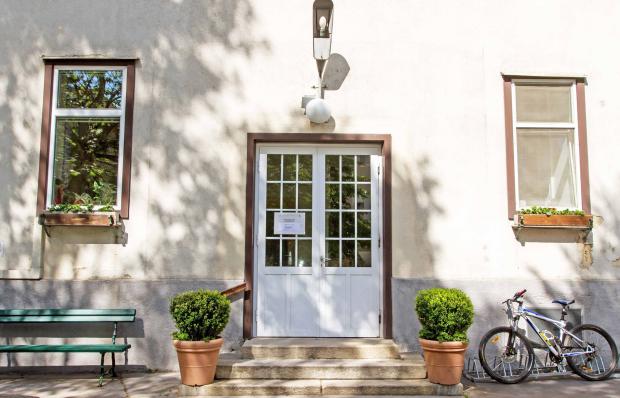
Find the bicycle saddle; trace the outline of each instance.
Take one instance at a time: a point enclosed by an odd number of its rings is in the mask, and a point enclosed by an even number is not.
[[[569,301],[570,300],[564,299],[555,299],[557,300],[553,300],[552,303],[556,303],[561,305],[564,306],[570,305],[574,303],[575,301],[574,299]]]

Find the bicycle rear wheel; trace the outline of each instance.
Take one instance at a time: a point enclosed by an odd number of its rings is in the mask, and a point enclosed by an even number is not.
[[[481,340],[479,347],[479,359],[486,373],[495,380],[501,383],[508,384],[518,383],[527,377],[531,371],[535,360],[533,349],[527,339],[520,332],[515,332],[509,327],[497,327],[486,333]]]
[[[565,354],[576,354],[582,352],[584,354],[567,357],[567,362],[570,368],[577,374],[583,378],[590,381],[594,381],[607,379],[616,370],[618,351],[615,343],[611,336],[603,329],[598,326],[589,324],[584,324],[576,327],[569,332],[577,337],[577,339],[567,334],[565,338],[565,343],[563,349]]]

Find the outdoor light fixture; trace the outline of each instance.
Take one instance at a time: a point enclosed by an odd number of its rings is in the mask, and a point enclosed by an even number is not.
[[[317,61],[317,65],[319,66],[319,74],[322,75],[322,67],[327,59],[329,58],[331,50],[331,44],[333,20],[333,4],[332,0],[315,0],[313,4],[313,43],[314,57]]]
[[[341,82],[335,84],[339,87],[333,88],[328,87],[323,81],[324,73],[328,60],[332,60],[331,53],[331,46],[333,23],[333,0],[315,0],[313,4],[313,55],[316,61],[319,77],[318,86],[314,86],[317,90],[317,95],[310,95],[302,97],[302,107],[310,121],[314,123],[324,123],[328,122],[331,116],[331,110],[324,98],[324,89],[339,89]],[[333,78],[330,80],[338,80]]]

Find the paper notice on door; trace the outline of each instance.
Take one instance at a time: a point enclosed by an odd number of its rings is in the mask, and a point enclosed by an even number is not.
[[[279,234],[305,234],[305,214],[301,213],[298,214],[294,213],[274,213],[274,234],[278,235]]]

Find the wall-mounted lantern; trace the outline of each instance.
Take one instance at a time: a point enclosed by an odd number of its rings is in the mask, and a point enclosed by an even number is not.
[[[333,23],[333,4],[332,0],[315,0],[313,4],[313,45],[314,57],[316,60],[319,71],[319,75],[321,76],[323,67],[330,55],[331,51],[331,46]]]

